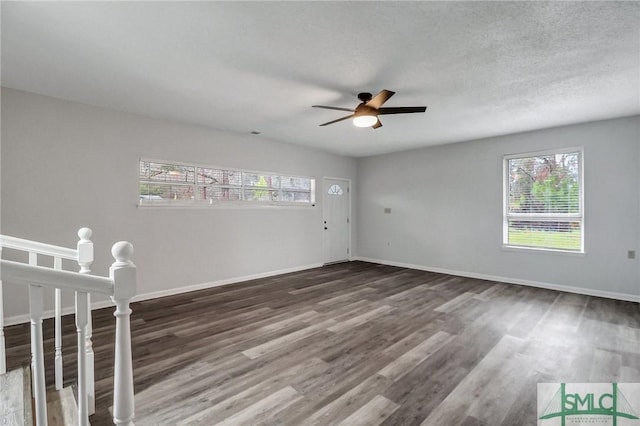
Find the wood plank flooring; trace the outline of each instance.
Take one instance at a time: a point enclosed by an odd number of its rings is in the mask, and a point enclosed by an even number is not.
[[[638,304],[360,262],[352,262],[132,304],[132,327],[137,425],[436,425],[535,425],[537,382],[640,382],[640,309]],[[94,346],[96,361],[96,413],[91,419],[93,425],[110,425],[114,328],[113,309],[94,310]],[[29,327],[25,324],[7,328],[8,366],[13,367],[29,363]],[[65,386],[75,381],[75,333],[72,316],[64,318]],[[45,321],[47,382],[53,384],[53,321]]]

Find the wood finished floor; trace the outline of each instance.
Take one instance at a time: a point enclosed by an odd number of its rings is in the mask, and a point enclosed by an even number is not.
[[[640,382],[640,313],[639,304],[359,262],[352,262],[133,304],[132,326],[137,425],[404,425],[536,425],[536,383],[545,382]],[[112,405],[113,309],[94,310],[97,413],[90,419],[93,425],[111,424],[108,408]],[[29,325],[18,325],[6,329],[9,368],[29,362]],[[75,381],[75,333],[72,316],[64,317],[65,383]],[[52,383],[53,338],[52,321],[45,321],[48,383]]]

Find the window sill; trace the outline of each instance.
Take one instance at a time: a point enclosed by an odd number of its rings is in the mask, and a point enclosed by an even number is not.
[[[546,254],[571,256],[578,257],[585,257],[586,255],[585,251],[580,252],[557,249],[540,248],[517,246],[502,244],[502,250],[504,251],[519,252],[523,253],[527,252],[532,253]]]
[[[272,203],[264,203],[224,202],[226,203],[204,204],[154,204],[150,203],[136,204],[137,208],[144,210],[165,209],[184,209],[207,210],[243,209],[307,209],[314,208],[317,204],[282,203],[278,204]]]

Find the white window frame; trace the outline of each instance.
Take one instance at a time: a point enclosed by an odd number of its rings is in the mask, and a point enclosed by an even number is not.
[[[571,148],[550,149],[538,151],[504,155],[503,158],[503,248],[508,250],[548,252],[553,252],[565,254],[574,254],[583,255],[585,252],[585,238],[584,185],[584,147],[569,147]],[[509,164],[509,160],[532,157],[571,153],[579,152],[579,169],[578,173],[579,189],[579,213],[509,213],[509,181],[510,175]],[[575,250],[528,246],[509,244],[509,219],[532,220],[541,222],[546,221],[551,221],[555,222],[562,221],[578,221],[581,223],[580,246],[580,250]]]
[[[312,177],[286,173],[249,170],[219,166],[215,166],[146,158],[139,158],[138,167],[144,162],[163,164],[168,166],[189,167],[194,167],[196,175],[193,183],[168,182],[167,184],[178,186],[194,186],[195,194],[199,194],[199,188],[206,186],[217,186],[215,185],[204,185],[198,182],[197,173],[198,168],[231,171],[241,174],[240,185],[218,185],[230,188],[236,188],[240,190],[240,200],[215,200],[211,199],[173,200],[168,199],[160,200],[144,200],[138,188],[138,207],[151,208],[207,208],[216,207],[249,208],[272,207],[296,207],[300,208],[315,207],[316,191],[316,179]],[[244,189],[264,189],[260,187],[245,185],[243,174],[271,175],[280,177],[310,179],[310,191],[283,189],[281,183],[278,192],[308,192],[310,196],[310,202],[267,200],[244,200]],[[154,182],[141,180],[138,171],[138,182],[139,186],[146,183],[163,184],[163,182]],[[268,188],[264,190],[270,191],[274,189]]]

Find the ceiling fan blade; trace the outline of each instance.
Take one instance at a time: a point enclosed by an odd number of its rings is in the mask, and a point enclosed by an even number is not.
[[[338,107],[327,106],[317,105],[313,105],[312,107],[327,109],[334,110],[347,111],[352,112],[356,111],[353,109],[344,108]]]
[[[379,128],[383,126],[379,119],[378,120],[373,126],[370,126],[374,129],[375,129]]]
[[[332,121],[321,124],[318,126],[324,126],[328,125],[345,120],[350,118],[354,116],[354,114],[352,114],[347,116],[346,116]]]
[[[425,106],[418,106],[414,107],[396,107],[378,108],[378,114],[392,114],[413,113],[422,113],[426,111],[427,107]]]
[[[377,109],[381,107],[385,102],[395,94],[395,92],[391,91],[384,89],[386,90],[383,90],[374,97],[368,102],[367,101],[366,105]]]

